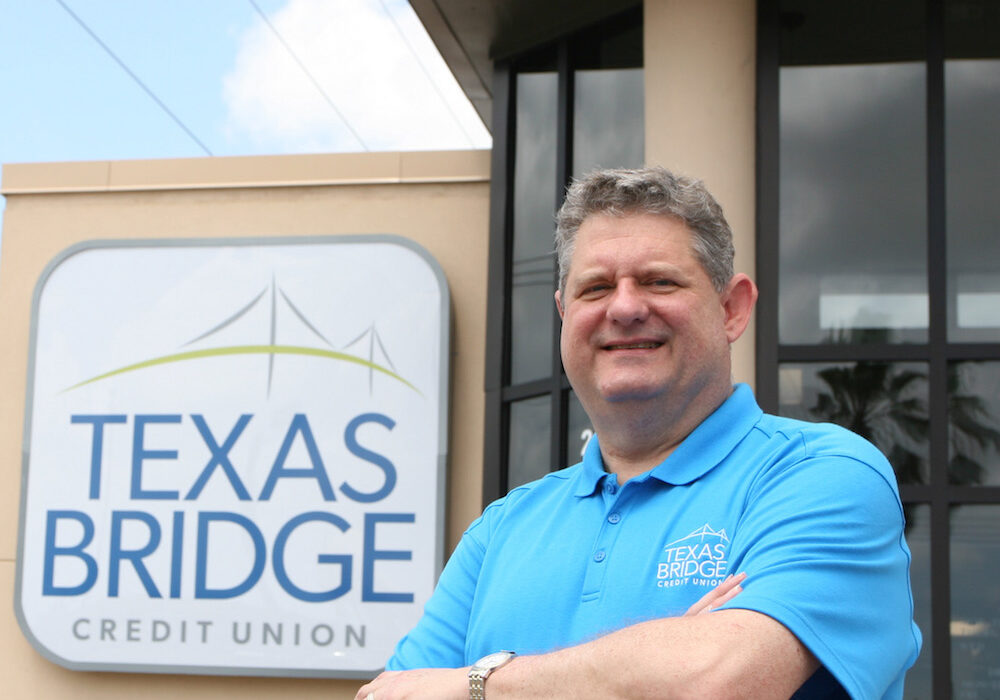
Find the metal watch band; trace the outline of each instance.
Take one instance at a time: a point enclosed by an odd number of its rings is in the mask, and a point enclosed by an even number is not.
[[[468,671],[470,700],[485,700],[485,682],[492,672],[509,662],[516,654],[512,651],[500,651],[486,656],[475,663]]]
[[[470,694],[470,700],[485,700],[485,679],[481,676],[477,674],[469,674]]]

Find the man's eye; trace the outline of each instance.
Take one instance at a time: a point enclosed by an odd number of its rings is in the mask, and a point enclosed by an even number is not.
[[[585,287],[582,291],[583,296],[584,295],[600,293],[609,289],[609,285],[605,284],[596,284]]]
[[[676,286],[676,284],[673,280],[667,279],[655,279],[652,283],[653,286],[662,287],[667,287]]]

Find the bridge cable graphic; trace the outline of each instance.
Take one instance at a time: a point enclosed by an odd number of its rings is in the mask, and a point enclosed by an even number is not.
[[[278,293],[300,322],[329,347],[336,350],[335,346],[322,334],[298,308],[287,294],[276,283],[274,275],[272,275],[271,284],[263,289],[249,302],[232,315],[207,331],[184,344],[184,347],[211,336],[229,326],[241,318],[257,305],[270,290],[270,306],[269,347],[276,348],[277,322],[277,297]],[[397,371],[389,356],[373,323],[357,337],[345,345],[340,349],[345,350],[368,336],[369,340],[368,356],[369,392],[373,392],[374,362],[374,349],[377,344],[382,356],[394,373]],[[270,396],[273,377],[275,352],[268,352],[267,396]]]
[[[150,359],[106,372],[73,385],[63,391],[68,391],[116,375],[161,364],[223,355],[268,354],[267,395],[270,396],[274,370],[274,358],[276,354],[292,354],[314,356],[350,362],[367,367],[369,374],[369,392],[373,392],[373,379],[376,371],[396,379],[422,395],[419,389],[399,375],[373,323],[359,335],[339,350],[316,327],[277,284],[273,274],[271,282],[233,314],[181,346],[185,348],[216,334],[238,321],[259,304],[270,291],[270,315],[268,345],[246,345],[193,350]],[[299,321],[332,350],[277,344],[278,293]],[[344,351],[368,337],[368,359]],[[376,346],[380,355],[380,361],[388,364],[389,369],[375,362]]]

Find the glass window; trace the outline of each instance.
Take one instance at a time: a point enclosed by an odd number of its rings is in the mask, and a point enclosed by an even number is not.
[[[1000,180],[1000,74],[1000,8],[996,3],[950,1],[945,8],[947,18],[945,40],[947,59],[944,64],[946,177],[949,340],[956,342],[1000,341],[1000,199],[997,195],[997,184]]]
[[[510,403],[509,408],[510,413],[509,428],[509,449],[508,490],[538,478],[549,472],[551,467],[549,450],[551,429],[550,397],[548,395]]]
[[[888,458],[900,483],[913,484],[928,483],[928,457],[927,366],[920,363],[898,363],[859,361],[850,363],[783,363],[779,370],[779,411],[782,415],[803,420],[830,422],[841,425],[873,442]]]
[[[949,425],[949,482],[956,485],[1000,485],[1000,361],[974,362],[953,362],[949,367],[949,390],[948,403]]]
[[[585,412],[574,391],[568,390],[568,423],[566,441],[567,467],[581,460],[587,445],[595,433],[589,418]]]
[[[955,697],[964,700],[994,699],[1000,696],[1000,505],[961,505],[951,510],[951,622],[952,683]]]
[[[926,193],[925,66],[920,62],[873,65],[789,66],[780,70],[780,340],[787,344],[925,341],[928,318],[926,259]]]
[[[644,163],[644,97],[643,70],[639,68],[622,69],[580,70],[575,71],[573,157],[573,176],[577,177],[597,168],[608,167],[638,167]]]
[[[573,65],[572,174],[575,178],[597,168],[616,167],[636,167],[644,164],[644,84],[642,48],[643,44],[641,16],[633,12],[605,25],[580,33],[572,43]]]
[[[553,242],[556,193],[556,163],[558,78],[555,72],[518,73],[516,81],[516,139],[514,175],[514,222],[511,289],[510,370],[512,383],[519,383],[549,376],[552,370],[555,259]]]
[[[788,344],[898,342],[925,342],[928,325],[926,258],[927,229],[925,20],[922,5],[905,0],[863,1],[783,0],[780,4],[780,67],[778,77],[778,162],[780,299],[778,317],[780,342]]]

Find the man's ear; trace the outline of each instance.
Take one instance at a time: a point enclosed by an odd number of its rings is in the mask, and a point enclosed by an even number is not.
[[[725,314],[725,329],[729,344],[734,342],[743,334],[750,320],[758,295],[756,284],[745,274],[737,273],[732,278],[722,296],[722,303]]]
[[[565,311],[561,301],[561,295],[560,290],[557,289],[554,295],[555,303],[561,320],[564,316]]]

